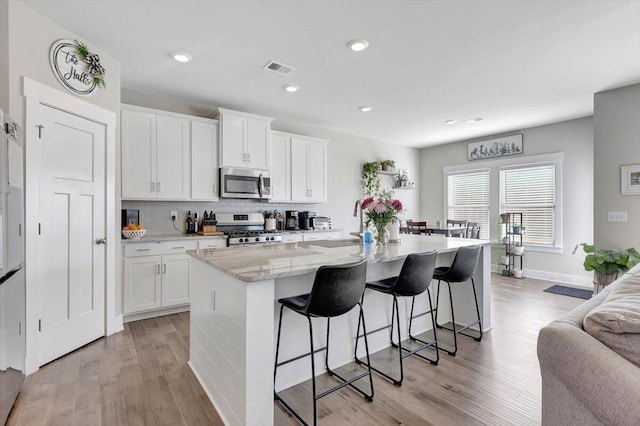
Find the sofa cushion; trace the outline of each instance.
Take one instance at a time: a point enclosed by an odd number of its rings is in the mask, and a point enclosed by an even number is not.
[[[640,367],[640,275],[633,275],[627,277],[612,288],[610,293],[603,303],[593,309],[585,316],[583,324],[585,331],[621,356]]]

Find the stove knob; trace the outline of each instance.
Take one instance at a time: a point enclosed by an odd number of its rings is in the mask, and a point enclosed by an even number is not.
[[[248,239],[242,239],[241,237],[240,242],[248,242]]]
[[[259,242],[260,240],[259,236],[258,238],[257,236],[255,239],[256,242]]]
[[[275,240],[275,237],[271,236],[273,237],[270,237],[270,240],[273,241]]]

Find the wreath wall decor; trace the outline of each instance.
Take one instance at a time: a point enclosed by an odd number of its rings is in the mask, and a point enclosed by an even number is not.
[[[52,44],[49,57],[54,74],[65,88],[75,94],[82,96],[89,96],[97,87],[106,88],[105,78],[106,70],[100,63],[100,59],[98,54],[90,52],[86,44],[77,40],[60,39]]]

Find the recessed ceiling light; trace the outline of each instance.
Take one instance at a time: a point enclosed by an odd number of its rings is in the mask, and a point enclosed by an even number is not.
[[[452,125],[457,123],[457,120],[446,120],[445,123],[447,125]]]
[[[359,107],[359,109],[361,112],[369,112],[374,108],[371,106],[363,106]]]
[[[294,93],[300,90],[299,86],[295,85],[286,85],[288,86],[284,86],[284,90],[290,93]]]
[[[190,61],[193,59],[192,58],[189,54],[180,52],[175,52],[177,53],[172,53],[171,55],[176,61],[185,63]]]
[[[483,118],[479,117],[475,117],[477,118],[472,118],[463,120],[464,123],[469,124],[476,122],[484,121],[483,120]]]
[[[350,40],[347,44],[349,48],[353,51],[358,52],[365,50],[369,45],[369,43],[367,40],[359,39]]]

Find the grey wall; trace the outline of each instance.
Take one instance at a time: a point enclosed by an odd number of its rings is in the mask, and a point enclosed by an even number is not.
[[[582,256],[571,254],[573,247],[579,242],[589,242],[593,240],[593,121],[592,117],[577,119],[508,133],[522,133],[524,142],[524,156],[558,152],[564,152],[563,173],[563,250],[561,254],[528,251],[525,256],[525,270],[544,271],[544,278],[585,284],[589,275],[582,269]],[[430,222],[443,219],[445,204],[443,167],[468,163],[482,167],[482,160],[467,162],[467,144],[474,141],[494,138],[492,136],[432,147],[421,150],[420,212],[421,218]],[[497,239],[494,226],[492,238]],[[497,263],[494,252],[493,264]]]
[[[595,216],[594,224],[595,244],[604,248],[622,248],[635,247],[640,250],[640,195],[621,195],[621,166],[632,165],[640,165],[640,84],[634,85],[595,94],[594,130],[595,134],[595,161],[594,165],[595,181],[594,193],[595,201]],[[607,211],[626,211],[628,215],[628,223],[610,223],[607,219]]]
[[[363,163],[377,160],[394,159],[398,167],[409,169],[411,180],[419,181],[419,151],[414,148],[403,147],[356,136],[330,131],[301,124],[281,121],[276,118],[272,124],[272,129],[328,139],[328,200],[326,204],[265,204],[260,202],[223,200],[210,203],[124,202],[123,207],[140,208],[143,219],[147,222],[148,233],[165,233],[173,229],[169,219],[169,210],[176,210],[183,212],[197,208],[199,212],[206,209],[219,212],[240,211],[260,211],[271,209],[285,210],[291,209],[316,211],[319,216],[331,216],[334,228],[342,229],[347,232],[358,230],[359,222],[352,215],[355,201],[362,197],[360,178]],[[215,107],[190,103],[172,98],[151,95],[127,89],[122,89],[122,102],[124,103],[197,116],[208,117],[215,111]],[[417,217],[419,212],[418,191],[404,190],[396,190],[395,196],[401,200],[407,210],[406,217]],[[383,184],[390,187],[392,183],[391,176],[381,176]]]

